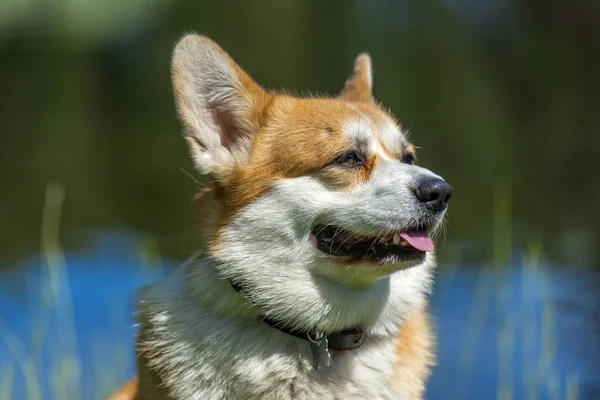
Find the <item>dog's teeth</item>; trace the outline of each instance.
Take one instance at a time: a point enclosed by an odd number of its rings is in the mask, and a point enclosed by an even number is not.
[[[403,246],[407,247],[409,245],[407,241],[403,240],[401,242],[400,240],[400,245]]]
[[[401,239],[398,233],[396,233],[395,235],[394,233],[393,240],[392,238],[394,245],[397,245],[401,243]]]

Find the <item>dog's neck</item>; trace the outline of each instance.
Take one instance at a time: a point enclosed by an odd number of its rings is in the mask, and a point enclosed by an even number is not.
[[[392,336],[397,334],[398,324],[413,310],[423,306],[431,289],[432,271],[435,260],[431,255],[422,264],[405,270],[398,271],[389,277],[381,280],[374,286],[366,290],[357,290],[353,288],[340,286],[331,282],[320,282],[331,287],[324,288],[336,292],[336,297],[341,297],[350,304],[346,307],[337,307],[336,312],[343,315],[344,326],[336,325],[336,321],[331,321],[327,330],[318,325],[315,330],[329,332],[358,327],[364,328],[369,335]],[[220,272],[218,263],[200,251],[193,255],[168,278],[141,291],[140,296],[141,305],[149,301],[153,303],[173,300],[177,297],[183,297],[208,310],[216,317],[235,320],[239,319],[261,321],[265,316],[265,308],[256,307],[251,289],[242,293]],[[298,312],[309,313],[317,320],[330,316],[328,304],[323,304],[322,315],[319,315],[319,307],[314,306],[316,299],[298,296],[297,300]],[[297,328],[280,309],[266,310],[268,316],[286,325]],[[368,308],[374,305],[379,309],[360,310],[361,306]],[[289,284],[287,292],[293,291],[294,284]],[[349,315],[356,311],[355,319]],[[327,278],[314,277],[315,280]],[[305,326],[306,330],[313,326]]]
[[[308,385],[314,375],[314,361],[311,343],[280,331],[261,321],[262,310],[252,305],[246,296],[235,291],[219,272],[219,265],[209,258],[200,258],[196,255],[163,280],[140,291],[138,304],[141,330],[138,340],[138,356],[140,364],[141,392],[153,393],[157,386],[167,387],[174,398],[222,398],[225,394],[216,394],[209,391],[231,387],[233,381],[246,381],[252,377],[252,382],[239,391],[245,393],[260,389],[261,374],[270,369],[277,369],[278,373],[292,375],[301,383],[304,379]],[[329,374],[343,374],[338,379],[342,382],[347,373],[342,371],[348,357],[364,358],[368,362],[370,351],[383,352],[393,362],[393,340],[410,314],[424,306],[430,283],[431,264],[425,263],[410,269],[399,271],[372,289],[379,292],[356,291],[357,298],[338,312],[351,313],[361,299],[378,306],[373,310],[359,310],[354,316],[342,315],[341,320],[354,322],[350,326],[362,326],[369,337],[362,348],[335,356]],[[327,306],[302,312],[315,312],[316,321],[330,316]],[[298,298],[298,313],[305,307],[311,307],[315,299]],[[338,293],[350,301],[350,289],[338,288]],[[159,378],[149,376],[151,367],[161,371]],[[380,302],[378,296],[384,296],[386,301]],[[338,328],[333,320],[329,326]],[[255,371],[247,370],[253,364]],[[324,383],[322,390],[329,390]],[[255,398],[262,398],[258,391]]]

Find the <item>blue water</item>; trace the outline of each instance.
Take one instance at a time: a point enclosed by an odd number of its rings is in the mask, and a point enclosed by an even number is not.
[[[427,399],[479,399],[512,398],[562,399],[567,398],[600,399],[600,343],[595,314],[600,308],[600,296],[596,290],[598,278],[592,271],[577,269],[536,268],[525,265],[500,271],[487,268],[442,266],[438,274],[431,307],[438,330],[438,362],[428,387]],[[66,256],[66,269],[59,269],[51,279],[44,259],[38,255],[24,260],[18,268],[0,275],[0,381],[4,388],[12,373],[11,400],[38,397],[47,399],[78,398],[86,399],[101,398],[135,373],[133,349],[135,331],[131,307],[134,290],[162,277],[177,264],[164,260],[148,264],[140,254],[141,238],[136,234],[111,232],[97,235],[94,246],[86,250],[69,252]]]

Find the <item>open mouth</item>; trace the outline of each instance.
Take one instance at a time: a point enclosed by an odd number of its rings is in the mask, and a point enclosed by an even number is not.
[[[424,259],[426,252],[431,252],[435,249],[427,230],[411,230],[391,233],[385,236],[371,237],[353,233],[343,228],[331,225],[317,225],[313,231],[315,245],[321,251],[333,257],[346,259],[351,262],[368,262],[380,264],[385,264],[420,261]]]

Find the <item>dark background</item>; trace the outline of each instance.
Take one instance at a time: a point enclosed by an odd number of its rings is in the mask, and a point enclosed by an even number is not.
[[[27,279],[37,270],[62,271],[48,277],[41,272],[34,285],[53,285],[52,276],[68,276],[55,256],[66,256],[72,291],[57,290],[51,303],[40,301],[50,311],[92,302],[90,293],[109,293],[109,286],[129,295],[144,279],[132,275],[122,284],[121,276],[140,270],[140,258],[177,263],[197,248],[197,229],[191,216],[191,197],[204,182],[191,165],[175,114],[169,72],[170,55],[175,43],[186,32],[204,33],[219,43],[238,63],[267,88],[288,88],[300,93],[338,94],[358,53],[368,51],[374,62],[374,95],[394,112],[418,147],[419,164],[441,174],[455,189],[448,216],[449,230],[440,248],[441,271],[432,304],[442,332],[440,366],[432,384],[431,398],[446,392],[465,349],[487,354],[486,343],[494,349],[493,368],[477,362],[470,379],[479,380],[480,388],[452,398],[475,398],[473,392],[489,398],[523,398],[533,392],[551,399],[557,381],[564,398],[597,398],[600,344],[595,314],[600,308],[598,267],[600,248],[600,1],[519,0],[330,0],[199,1],[195,0],[1,0],[0,11],[0,279],[12,293],[0,303],[16,305],[1,310],[0,329],[10,326],[18,337],[37,329],[38,318],[31,299],[39,295]],[[519,357],[535,347],[558,364],[555,376],[538,365],[527,369]],[[60,207],[55,237],[44,241],[43,210]],[[523,376],[523,388],[505,389],[509,374],[498,365],[518,365],[510,371]],[[447,333],[466,320],[464,344],[455,346]],[[133,369],[123,368],[102,390],[109,391],[124,381]],[[131,342],[111,331],[99,335],[131,349]],[[51,367],[36,361],[41,381],[52,381]],[[106,299],[93,297],[99,314],[112,314]],[[89,341],[75,308],[75,328],[82,343]],[[501,361],[504,348],[516,342],[515,359]],[[528,320],[538,321],[530,346],[526,340]],[[61,198],[59,206],[47,205],[54,192]],[[114,296],[110,307],[126,308]],[[482,348],[469,343],[480,334]],[[485,313],[477,304],[490,305]],[[24,350],[31,346],[22,336]],[[44,343],[54,345],[50,335]]]
[[[353,58],[362,50],[372,54],[375,76],[375,95],[396,114],[419,147],[419,163],[443,175],[456,189],[449,215],[450,231],[442,256],[492,260],[499,227],[514,232],[510,242],[517,250],[540,237],[554,261],[594,263],[600,253],[600,170],[597,164],[600,146],[600,3],[594,1],[431,1],[295,1],[221,2],[156,0],[100,3],[81,0],[49,2],[8,0],[0,24],[0,142],[2,179],[0,249],[3,255],[19,257],[37,247],[44,188],[49,181],[60,181],[67,193],[64,225],[67,245],[80,245],[68,234],[83,226],[133,229],[156,235],[167,253],[182,257],[195,247],[188,200],[197,187],[180,169],[193,173],[175,115],[169,76],[170,55],[175,41],[184,33],[194,31],[207,34],[223,46],[246,70],[268,88],[291,88],[302,93],[337,93],[351,70]],[[494,208],[503,207],[510,221],[494,221]]]

